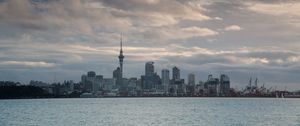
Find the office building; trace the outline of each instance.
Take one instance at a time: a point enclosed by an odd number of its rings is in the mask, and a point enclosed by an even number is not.
[[[161,87],[161,80],[159,76],[158,77],[157,73],[154,72],[154,62],[147,62],[145,65],[145,74],[144,78],[143,89],[148,90],[156,90],[156,87]]]
[[[90,71],[86,74],[88,75],[82,75],[81,78],[81,82],[83,85],[84,91],[87,92],[92,93],[96,93],[99,89],[100,91],[101,84],[102,86],[103,76],[101,75],[95,75],[97,74],[93,71]]]
[[[206,91],[205,92],[207,96],[218,96],[219,91],[218,87],[219,89],[219,79],[217,78],[215,78],[211,75],[209,75],[208,78],[207,83],[206,81],[204,88],[205,86]]]
[[[220,89],[219,94],[219,96],[228,96],[230,92],[230,79],[227,75],[223,74],[220,76],[220,86],[219,91]]]
[[[169,70],[167,69],[163,69],[161,75],[162,85],[165,91],[165,92],[169,92],[170,79]]]
[[[178,67],[177,69],[176,65],[174,68],[173,66],[172,73],[173,76],[172,77],[173,81],[180,80],[180,71]]]
[[[193,86],[195,86],[195,74],[192,74],[192,73],[188,75],[188,85]]]

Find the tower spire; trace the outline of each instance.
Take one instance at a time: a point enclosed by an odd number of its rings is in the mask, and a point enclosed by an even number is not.
[[[123,35],[121,32],[120,45],[120,53],[118,57],[119,59],[119,65],[120,71],[119,75],[120,73],[118,80],[118,85],[121,86],[123,85],[123,61],[124,57],[122,47],[122,41],[123,37],[122,39]]]
[[[121,33],[120,44],[120,52],[123,52],[122,47],[122,41],[123,33]]]

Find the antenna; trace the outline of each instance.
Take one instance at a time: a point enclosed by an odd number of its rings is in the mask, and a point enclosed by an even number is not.
[[[251,85],[252,81],[252,77],[250,77],[249,83],[250,89],[252,85],[252,83]]]
[[[121,50],[122,52],[122,41],[123,33],[121,32],[120,44]]]
[[[255,87],[257,87],[258,83],[258,78],[256,78],[255,83]]]

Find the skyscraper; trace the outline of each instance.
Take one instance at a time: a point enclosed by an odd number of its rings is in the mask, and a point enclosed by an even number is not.
[[[174,80],[172,81],[180,80],[180,71],[178,67],[177,69],[176,65],[174,68],[173,66],[172,73],[173,77],[172,75],[173,78],[172,79]]]
[[[224,96],[229,95],[230,91],[230,79],[227,75],[223,74],[220,76],[220,87],[219,91],[220,89],[219,94],[220,96]]]
[[[169,70],[167,69],[163,69],[161,74],[162,78],[162,84],[164,88],[165,92],[168,92],[170,83],[170,79]]]
[[[82,83],[84,87],[84,91],[86,92],[90,92],[91,94],[91,92],[95,93],[101,88],[102,84],[103,76],[101,75],[95,75],[97,74],[93,71],[90,71],[86,74],[88,75],[82,75],[81,79],[81,83]]]
[[[192,96],[194,95],[195,91],[195,74],[191,73],[188,75],[188,86],[187,84],[186,89],[187,95]]]
[[[113,73],[113,78],[120,79],[120,77],[121,73],[119,72],[121,72],[120,67],[116,67],[118,68],[114,70]]]
[[[193,86],[195,86],[195,74],[192,74],[192,73],[188,75],[188,85]]]
[[[145,72],[144,83],[143,88],[147,90],[151,90],[154,89],[154,91],[156,87],[160,85],[161,85],[161,80],[159,76],[158,77],[157,73],[154,72],[154,62],[150,61],[151,62],[146,62],[145,67]]]
[[[87,77],[92,78],[96,76],[96,73],[94,71],[90,71],[87,73]]]
[[[116,67],[118,68],[114,70],[113,73],[113,77],[116,81],[116,83],[119,89],[122,85],[122,80],[121,75],[121,71],[120,67]]]
[[[172,73],[173,76],[172,81],[172,85],[176,86],[175,87],[175,91],[176,95],[183,95],[186,91],[186,87],[184,81],[184,79],[181,79],[180,76],[180,70],[179,68],[175,66],[174,68],[173,66]]]
[[[145,76],[150,76],[154,74],[154,62],[153,62],[149,61],[151,62],[146,62],[145,67]]]
[[[220,84],[219,78],[214,78],[213,75],[210,74],[208,77],[208,79],[204,86],[205,87],[207,91],[206,92],[208,96],[218,96],[219,94],[219,88],[218,90],[219,86],[219,82]]]

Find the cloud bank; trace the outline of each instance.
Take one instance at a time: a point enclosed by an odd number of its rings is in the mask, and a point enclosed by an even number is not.
[[[112,72],[118,65],[118,53],[119,49],[120,33],[124,33],[124,50],[125,60],[124,71],[127,77],[137,77],[144,74],[144,63],[151,60],[155,62],[157,73],[163,68],[171,69],[176,64],[182,71],[182,77],[186,78],[188,73],[195,73],[198,80],[206,81],[208,74],[218,75],[222,73],[228,74],[231,78],[233,87],[242,87],[246,85],[250,76],[259,78],[261,82],[274,87],[282,88],[286,86],[291,89],[299,87],[300,61],[300,51],[299,9],[300,2],[287,0],[284,4],[279,1],[238,1],[234,2],[222,1],[172,0],[72,0],[67,1],[61,0],[50,1],[46,0],[0,0],[0,79],[27,82],[32,79],[50,82],[68,79],[79,81],[81,75],[91,70],[108,77],[112,77]]]

